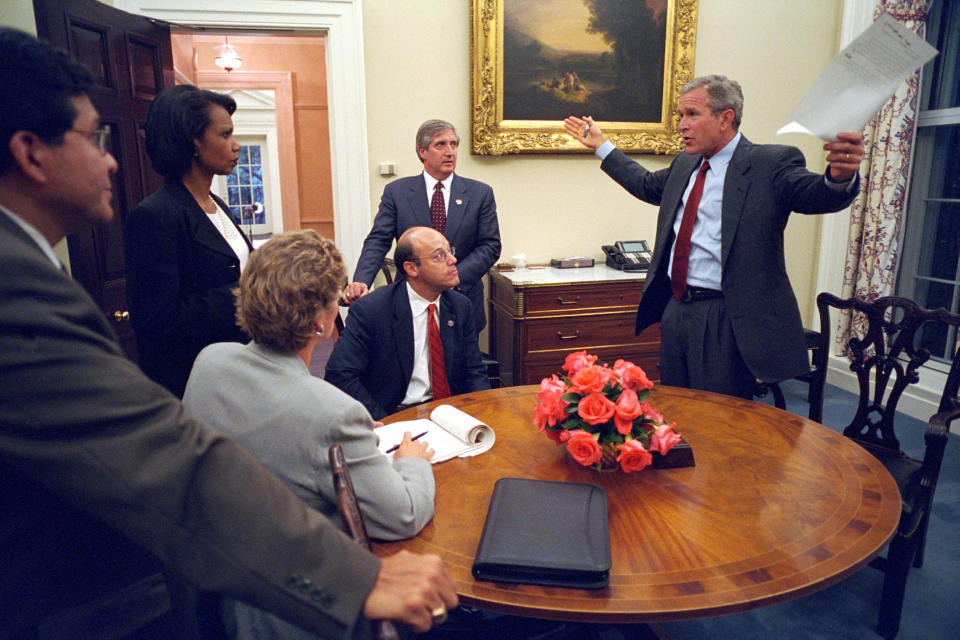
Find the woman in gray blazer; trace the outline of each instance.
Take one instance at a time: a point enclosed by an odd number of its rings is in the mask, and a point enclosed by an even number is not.
[[[300,230],[273,238],[252,254],[239,282],[236,306],[239,326],[254,338],[250,344],[217,343],[200,351],[189,377],[183,401],[187,412],[231,437],[260,460],[305,502],[340,523],[327,450],[334,441],[342,444],[368,533],[374,538],[392,540],[412,537],[433,517],[435,484],[429,460],[433,453],[426,443],[411,440],[408,432],[391,460],[378,451],[374,422],[363,405],[330,384],[309,374],[309,363],[315,347],[333,332],[341,290],[347,280],[340,253],[331,241],[312,230]],[[226,627],[234,639],[305,638],[311,636],[275,617],[239,602],[227,601],[222,608]]]

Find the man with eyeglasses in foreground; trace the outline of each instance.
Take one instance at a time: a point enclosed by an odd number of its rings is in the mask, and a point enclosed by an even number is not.
[[[374,419],[378,420],[406,407],[445,397],[490,388],[481,357],[470,299],[453,289],[460,281],[456,259],[445,237],[433,228],[417,226],[408,229],[400,236],[394,256],[397,267],[406,276],[353,302],[343,335],[339,338],[326,367],[325,379],[364,404]]]
[[[402,553],[380,560],[343,535],[327,518],[309,508],[232,440],[183,415],[181,403],[124,357],[107,320],[84,289],[67,275],[52,248],[66,235],[112,219],[112,176],[118,169],[89,93],[94,83],[88,71],[51,46],[14,29],[0,28],[0,278],[0,609],[0,638],[184,637],[186,620],[172,620],[159,603],[163,585],[143,582],[164,565],[197,586],[254,604],[324,637],[345,637],[362,617],[400,620],[423,632],[445,617],[445,609],[457,605],[454,585],[438,557]]]

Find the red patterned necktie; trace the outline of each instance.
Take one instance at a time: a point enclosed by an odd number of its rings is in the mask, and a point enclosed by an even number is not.
[[[710,168],[708,163],[705,159],[700,167],[692,189],[685,204],[680,226],[675,243],[671,272],[671,286],[674,298],[679,299],[683,296],[687,289],[687,277],[692,233],[704,185],[706,172]]]
[[[436,182],[430,206],[431,220],[431,226],[442,235],[445,231],[446,219],[444,197],[442,190],[444,185],[440,182]]]
[[[443,346],[440,335],[436,315],[436,305],[432,303],[428,305],[428,333],[430,357],[430,371],[433,400],[445,399],[450,396],[448,381],[446,376]]]

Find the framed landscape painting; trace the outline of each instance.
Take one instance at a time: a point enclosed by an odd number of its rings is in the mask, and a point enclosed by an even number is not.
[[[679,88],[693,77],[697,0],[472,0],[472,153],[483,155],[590,151],[564,133],[562,122],[567,115],[592,116],[618,148],[624,151],[665,154],[682,152],[674,108]]]

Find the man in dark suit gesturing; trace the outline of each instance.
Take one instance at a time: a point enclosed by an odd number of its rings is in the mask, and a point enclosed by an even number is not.
[[[477,331],[473,325],[469,299],[453,289],[459,281],[457,262],[446,239],[437,231],[426,227],[411,227],[399,238],[394,261],[406,277],[380,288],[352,304],[344,332],[337,342],[326,367],[325,379],[363,403],[375,419],[379,419],[403,407],[462,393],[489,388],[477,341]],[[439,331],[440,346],[431,344],[430,330]]]
[[[613,147],[590,117],[568,117],[564,124],[568,133],[603,158],[601,168],[635,197],[660,206],[653,259],[638,311],[636,332],[661,321],[661,376],[664,384],[708,390],[749,398],[756,379],[769,383],[793,377],[809,370],[799,309],[786,272],[783,235],[790,213],[826,213],[840,210],[851,203],[859,187],[858,167],[864,152],[860,133],[837,133],[837,140],[824,144],[829,165],[825,175],[807,171],[802,153],[790,146],[753,144],[738,131],[744,102],[739,84],[720,75],[698,77],[682,87],[678,103],[679,127],[686,150],[665,169],[651,173]]]
[[[460,138],[452,124],[441,120],[428,120],[421,125],[417,133],[416,152],[424,167],[423,174],[399,179],[386,186],[371,230],[364,242],[353,280],[344,290],[344,301],[349,304],[368,292],[393,241],[411,226],[431,226],[445,236],[457,258],[460,282],[457,288],[470,299],[476,330],[481,331],[486,323],[483,305],[484,294],[481,279],[500,256],[501,246],[494,191],[486,184],[454,174]],[[403,276],[403,270],[398,267],[398,274]]]
[[[193,584],[247,601],[325,637],[344,637],[363,617],[400,619],[424,631],[457,597],[439,557],[402,554],[379,560],[337,530],[323,515],[311,510],[249,454],[226,437],[185,416],[178,399],[145,377],[121,352],[112,329],[90,296],[66,274],[52,248],[64,236],[113,219],[111,175],[117,171],[108,133],[90,99],[93,76],[64,53],[20,31],[0,27],[0,217],[0,542],[3,555],[0,585],[0,638],[187,637],[186,620],[161,628],[163,585],[141,579],[159,571],[158,560]]]

